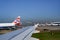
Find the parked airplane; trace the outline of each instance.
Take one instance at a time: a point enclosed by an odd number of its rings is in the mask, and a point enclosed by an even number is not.
[[[15,20],[11,23],[0,23],[0,29],[8,29],[15,28],[15,26],[20,26],[21,25],[20,20],[20,16],[19,16],[15,19],[17,20]]]
[[[52,26],[60,26],[60,22],[53,22],[49,24],[47,24],[45,25]]]
[[[38,26],[60,26],[60,22],[51,22],[53,23],[48,23],[42,24],[38,24]]]

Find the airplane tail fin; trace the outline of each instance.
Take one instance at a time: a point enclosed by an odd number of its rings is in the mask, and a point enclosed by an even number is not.
[[[21,24],[20,20],[20,16],[18,16],[13,22],[16,26],[20,26]]]

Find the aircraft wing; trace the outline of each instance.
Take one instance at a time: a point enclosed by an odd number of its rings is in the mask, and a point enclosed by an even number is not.
[[[0,35],[0,40],[29,40],[29,39],[31,36],[36,27],[34,26],[28,26],[30,27],[25,27],[21,29],[13,31],[3,35]]]

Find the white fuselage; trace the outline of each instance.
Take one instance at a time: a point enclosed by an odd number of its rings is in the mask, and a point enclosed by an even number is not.
[[[0,23],[0,27],[4,27],[11,26],[15,26],[15,24],[13,23]]]

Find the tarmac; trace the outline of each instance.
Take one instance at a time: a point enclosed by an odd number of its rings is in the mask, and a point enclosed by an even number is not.
[[[38,29],[44,29],[55,30],[60,30],[60,26],[39,26]]]
[[[39,40],[39,39],[31,37],[29,40]]]

